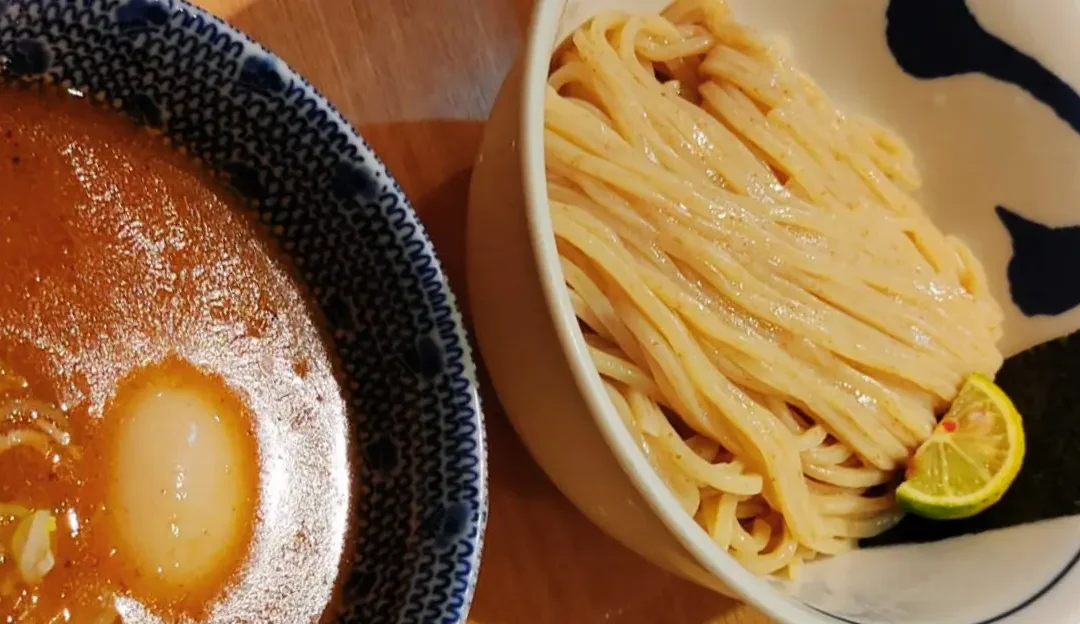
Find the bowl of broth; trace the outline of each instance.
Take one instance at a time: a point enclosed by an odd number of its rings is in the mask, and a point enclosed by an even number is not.
[[[567,497],[608,534],[658,565],[704,586],[744,599],[778,622],[971,623],[1078,621],[1080,498],[1073,446],[1080,393],[1080,285],[1073,271],[1080,185],[1070,171],[1080,160],[1077,66],[1068,35],[1080,22],[1080,10],[1062,3],[883,0],[539,0],[525,49],[495,102],[473,176],[468,231],[470,308],[494,388],[529,451]]]
[[[459,311],[430,242],[399,186],[371,149],[326,100],[273,54],[216,18],[181,1],[0,1],[0,464],[0,622],[464,622],[476,577],[486,511],[485,454],[475,371]]]

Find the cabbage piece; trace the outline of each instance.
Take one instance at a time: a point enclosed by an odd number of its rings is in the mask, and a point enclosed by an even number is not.
[[[5,541],[5,535],[10,534],[10,526],[14,523],[31,513],[31,509],[17,504],[0,502],[0,568],[9,560],[8,551],[8,545]],[[10,585],[10,581],[2,576],[0,576],[0,595],[7,595],[11,591],[4,591],[5,583]]]
[[[7,521],[20,519],[29,514],[30,514],[31,510],[24,506],[16,504],[0,502],[0,523]]]
[[[47,511],[37,510],[22,519],[19,523],[12,538],[12,554],[17,568],[24,582],[31,585],[39,583],[53,568],[56,562],[52,547],[52,534],[56,531],[57,523],[55,517]]]
[[[10,393],[25,390],[29,385],[26,379],[11,370],[0,363],[0,393]]]
[[[40,432],[27,429],[19,429],[7,434],[0,434],[0,454],[19,446],[29,446],[38,450],[43,454],[48,454],[50,450],[50,440],[48,436]]]

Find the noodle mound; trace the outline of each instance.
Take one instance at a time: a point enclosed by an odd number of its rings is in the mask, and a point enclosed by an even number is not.
[[[569,295],[610,398],[658,473],[714,541],[756,573],[794,572],[803,561],[842,552],[897,523],[900,516],[889,486],[971,372],[993,375],[1000,366],[1001,311],[988,292],[982,269],[964,244],[936,229],[910,194],[920,183],[912,155],[896,136],[866,120],[838,111],[815,84],[737,22],[719,0],[679,0],[660,15],[598,14],[555,53],[545,107],[545,142],[550,209]]]

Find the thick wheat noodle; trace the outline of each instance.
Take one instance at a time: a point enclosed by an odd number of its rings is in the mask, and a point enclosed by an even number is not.
[[[602,375],[644,394],[654,401],[660,402],[664,400],[658,388],[646,372],[634,365],[618,357],[609,354],[598,348],[590,346],[590,354]]]
[[[561,263],[567,282],[582,299],[585,304],[591,309],[597,320],[603,327],[603,336],[614,342],[631,361],[644,368],[646,360],[641,345],[633,336],[622,319],[620,319],[614,307],[597,284],[580,268],[572,262],[572,254],[564,252]],[[599,327],[594,331],[601,332]]]
[[[670,380],[676,371],[685,371],[683,395],[693,394],[695,387],[722,412],[743,411],[748,418],[730,420],[735,439],[757,438],[756,462],[765,466],[778,505],[782,507],[794,532],[804,541],[812,541],[816,532],[817,516],[809,512],[807,494],[793,487],[791,491],[781,492],[793,483],[792,478],[802,473],[798,464],[784,448],[790,445],[790,434],[777,423],[772,413],[742,397],[736,388],[721,377],[704,384],[707,373],[712,367],[681,321],[649,290],[632,279],[625,270],[625,260],[614,247],[605,246],[602,240],[577,224],[561,218],[558,204],[553,204],[553,217],[558,235],[580,249],[590,249],[595,260],[604,262],[608,275],[649,318],[633,315],[630,309],[620,315],[628,321],[628,326],[644,345],[659,339],[672,344],[676,348],[661,366]],[[701,433],[714,436],[732,447],[734,440],[723,440],[731,436],[714,420],[700,417],[689,423]],[[655,336],[654,323],[661,336]]]
[[[815,503],[823,515],[830,516],[852,516],[869,515],[891,510],[894,506],[891,497],[883,496],[874,498],[847,494],[837,494],[835,495],[824,495],[814,496]]]
[[[759,497],[748,500],[740,500],[736,508],[736,518],[741,520],[751,518],[765,514],[769,509],[766,502]]]
[[[760,475],[741,475],[738,465],[708,462],[693,451],[677,433],[656,404],[641,392],[630,390],[627,397],[636,422],[643,423],[647,420],[653,423],[652,437],[657,441],[656,446],[667,452],[684,473],[701,483],[721,492],[748,496],[762,493],[763,481]]]
[[[886,369],[910,363],[913,381],[941,396],[950,396],[959,382],[959,374],[949,375],[945,362],[939,362],[919,346],[903,352],[897,341],[861,323],[853,323],[850,317],[831,307],[819,311],[823,317],[813,322],[809,318],[811,309],[821,302],[813,295],[773,278],[762,275],[769,283],[756,279],[755,273],[761,275],[764,268],[737,262],[728,251],[709,244],[709,240],[690,228],[671,228],[660,235],[662,241],[667,237],[671,252],[684,261],[697,262],[706,269],[702,275],[716,288],[730,297],[741,294],[738,304],[744,308],[751,308],[769,321],[796,333],[807,335],[827,345],[844,357],[859,358],[864,364]],[[606,180],[612,184],[639,187],[646,185],[646,180],[628,180],[625,173],[612,173]],[[586,156],[573,160],[582,171],[594,165],[599,169],[612,167],[611,163]],[[842,342],[837,338],[837,330],[846,325],[854,340]],[[573,148],[553,137],[548,150],[550,158],[554,147]],[[642,190],[638,198],[648,202],[655,189]],[[736,293],[733,284],[743,284],[744,292]],[[844,267],[838,266],[834,270],[842,273]]]
[[[772,47],[733,20],[729,8],[720,0],[679,0],[659,15],[598,14],[556,50],[545,102],[545,144],[551,217],[569,296],[608,397],[656,472],[717,545],[757,573],[793,572],[819,556],[840,554],[895,524],[901,517],[889,490],[898,469],[933,431],[937,412],[949,404],[966,376],[976,372],[992,375],[1000,365],[1001,311],[989,295],[982,268],[965,245],[935,228],[911,193],[921,182],[912,154],[896,136],[867,120],[840,112],[811,80],[791,67]]]
[[[699,321],[707,327],[697,327],[707,336],[714,339],[725,338],[733,344],[750,340],[751,334],[734,330],[729,326],[705,315],[696,315],[685,301],[667,301],[670,307],[677,307],[681,304],[687,305],[686,317],[692,322]],[[895,465],[889,461],[906,456],[906,450],[898,441],[880,437],[875,441],[867,440],[859,446],[868,457],[874,457],[883,467],[891,468]],[[841,410],[827,410],[836,418],[832,422],[836,430],[844,432],[850,439],[863,440],[855,423],[848,424],[847,414]],[[657,276],[642,266],[638,276],[661,300],[668,291]],[[553,202],[557,232],[570,225],[561,223],[563,205]],[[761,348],[775,349],[775,353],[764,359],[774,362],[783,362],[785,356],[781,350],[768,343]],[[782,384],[796,380],[790,375],[798,375],[796,371],[787,375],[781,374],[776,376],[775,383]],[[607,265],[614,271],[630,269],[623,264],[613,261]],[[589,221],[589,217],[580,211],[574,216],[582,221]],[[722,332],[723,336],[709,332],[710,328]],[[883,427],[879,432],[888,435]],[[605,238],[610,240],[611,236],[609,231]],[[820,384],[818,388],[829,388]],[[760,356],[761,350],[754,354]],[[871,446],[876,442],[878,446]]]
[[[576,316],[582,323],[594,331],[599,332],[603,331],[602,325],[582,297],[574,290],[570,289],[568,293]]]
[[[744,497],[731,494],[722,494],[704,502],[697,518],[719,546],[725,549],[730,548],[733,537],[734,525],[738,519],[738,509]]]
[[[812,463],[824,465],[834,465],[843,463],[852,457],[854,453],[850,448],[842,444],[833,444],[828,446],[816,445],[812,448],[803,451],[803,455],[804,461],[809,461]]]
[[[743,469],[742,463],[735,460],[728,454],[724,453],[725,459],[721,459],[721,446],[716,442],[698,434],[694,434],[685,439],[686,444],[700,457],[709,462],[725,462],[729,463],[733,466],[737,466],[740,471]],[[662,412],[660,416],[665,416]]]
[[[708,239],[689,229],[671,229],[661,234],[661,242],[669,246],[675,258],[691,263],[696,262],[703,267],[702,276],[728,296],[738,295],[730,284],[742,284],[744,291],[738,305],[743,308],[752,308],[764,312],[766,320],[792,331],[809,335],[838,351],[844,357],[861,359],[864,364],[886,369],[910,363],[913,369],[925,371],[913,381],[941,395],[949,395],[950,380],[937,381],[941,377],[949,377],[944,362],[939,362],[919,348],[902,351],[897,341],[860,323],[854,325],[851,318],[830,307],[815,324],[810,317],[820,302],[813,294],[798,291],[789,284],[771,278],[771,285],[756,279],[751,270],[734,260],[729,252],[709,246]],[[834,339],[837,330],[846,324],[856,339],[843,342]],[[799,301],[792,301],[791,296],[799,297]],[[612,181],[616,180],[621,176],[613,176]]]

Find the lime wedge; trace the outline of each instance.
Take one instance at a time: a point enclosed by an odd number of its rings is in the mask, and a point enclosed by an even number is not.
[[[1018,474],[1025,454],[1025,442],[1021,417],[1006,394],[987,377],[976,374],[967,379],[961,391],[930,437],[917,451],[908,466],[905,480],[896,491],[897,501],[911,513],[932,519],[961,519],[980,513],[1001,499]]]

